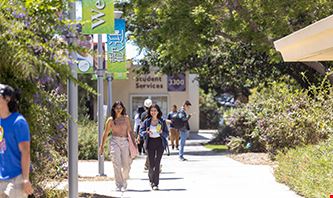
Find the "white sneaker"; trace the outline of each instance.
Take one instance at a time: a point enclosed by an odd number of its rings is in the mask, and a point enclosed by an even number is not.
[[[121,187],[121,192],[125,192],[126,191],[126,187],[122,186],[124,187]]]
[[[121,190],[121,188],[120,187],[116,187],[115,190],[115,191],[120,192]]]

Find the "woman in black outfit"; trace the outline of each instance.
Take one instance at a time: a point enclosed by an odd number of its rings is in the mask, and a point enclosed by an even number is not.
[[[160,164],[163,153],[167,145],[167,139],[169,132],[165,120],[162,119],[162,113],[159,106],[156,104],[154,104],[149,107],[148,112],[148,117],[143,123],[140,129],[140,133],[144,138],[144,146],[148,152],[149,162],[149,170],[148,174],[150,183],[153,190],[158,190],[159,180],[160,168]]]

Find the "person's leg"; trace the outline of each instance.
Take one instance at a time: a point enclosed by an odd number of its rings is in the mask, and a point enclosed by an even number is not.
[[[180,134],[179,130],[175,129],[175,141],[177,151],[179,148],[179,138]]]
[[[122,185],[125,189],[123,190],[126,190],[127,186],[127,180],[129,177],[130,167],[132,160],[130,156],[129,147],[128,138],[124,139],[121,145],[121,159],[123,171],[122,169],[123,183],[123,185]]]
[[[23,180],[22,175],[20,175],[10,180],[9,181],[5,191],[6,197],[8,196],[8,198],[27,198],[28,196],[23,190]]]
[[[146,157],[145,164],[144,167],[145,165],[144,169],[147,170],[149,169],[150,163],[149,162],[148,149],[146,151],[147,156]]]
[[[111,139],[110,148],[110,152],[112,160],[114,171],[114,176],[117,189],[119,189],[120,190],[123,184],[123,177],[121,169],[122,167],[121,154],[121,150],[118,142],[120,141],[117,138],[113,137]]]
[[[143,140],[141,141],[140,139],[140,143],[138,145],[139,154],[142,155],[140,154],[144,153],[143,144]]]
[[[153,178],[153,182],[157,187],[159,184],[160,168],[161,159],[163,155],[164,150],[162,142],[162,139],[158,139],[159,141],[157,142],[155,161],[155,168]]]
[[[170,130],[170,140],[172,148],[173,149],[174,149],[175,143],[175,137],[176,133],[175,135],[175,129],[174,128],[170,128],[169,132]]]
[[[155,164],[155,157],[156,153],[155,148],[155,143],[153,139],[150,139],[149,143],[148,144],[147,149],[148,157],[147,157],[149,165],[148,175],[150,183],[153,185],[154,180],[153,179]]]
[[[179,155],[180,159],[184,159],[184,150],[185,142],[187,137],[187,133],[186,130],[180,130],[180,146]]]

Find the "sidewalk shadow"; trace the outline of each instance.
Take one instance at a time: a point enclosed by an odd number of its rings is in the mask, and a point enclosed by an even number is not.
[[[161,188],[157,191],[185,191],[188,189],[161,189]]]
[[[190,133],[188,140],[210,140],[210,138],[208,138],[202,135],[200,135],[197,133]]]
[[[186,156],[186,155],[203,156],[224,156],[230,154],[230,151],[219,152],[211,150],[202,150],[204,151],[185,151],[184,155]],[[170,156],[177,156],[178,154],[178,152],[174,152],[170,153]],[[186,146],[185,145],[185,150],[186,150]],[[166,158],[168,157],[167,155]]]
[[[185,178],[179,177],[175,177],[173,178],[160,178],[160,180],[180,180]],[[146,178],[142,178],[141,180],[147,180],[147,181],[150,179]],[[162,172],[163,174],[163,171]]]
[[[120,198],[118,197],[109,196],[96,194],[86,193],[80,193],[79,198]]]
[[[152,191],[147,189],[145,190],[139,190],[131,189],[127,189],[128,192],[149,192]]]

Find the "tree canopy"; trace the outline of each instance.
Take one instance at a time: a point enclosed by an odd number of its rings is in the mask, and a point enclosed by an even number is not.
[[[157,66],[165,73],[174,73],[186,70],[199,74],[200,82],[203,87],[218,89],[226,89],[235,87],[254,86],[261,82],[288,74],[294,78],[303,86],[309,85],[301,75],[305,74],[312,83],[317,81],[319,73],[325,75],[328,64],[315,64],[311,66],[300,63],[283,63],[282,59],[273,46],[273,41],[304,27],[333,13],[331,9],[333,2],[328,0],[316,0],[312,1],[302,0],[297,1],[283,0],[277,1],[271,0],[164,0],[133,0],[124,6],[129,28],[132,33],[132,37],[140,47],[146,49],[147,55],[141,62],[144,68],[151,66]],[[314,68],[318,74],[314,74]]]

